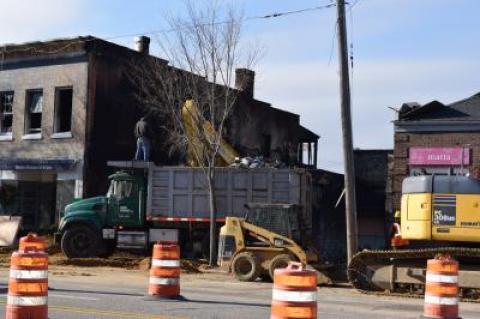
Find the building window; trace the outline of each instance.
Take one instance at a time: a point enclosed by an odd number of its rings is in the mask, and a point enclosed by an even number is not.
[[[414,167],[410,167],[409,171],[409,175],[411,176],[432,175],[466,175],[469,173],[469,169],[465,167],[464,168],[460,167],[444,166],[445,167],[435,166],[426,166],[422,167],[420,166],[416,166]]]
[[[6,92],[0,92],[0,136],[12,136],[13,114],[13,103],[14,93],[10,91]]]
[[[71,131],[72,115],[72,110],[73,92],[72,88],[57,88],[55,94],[55,110],[54,129],[54,133],[65,133]]]
[[[25,123],[25,135],[34,134],[40,134],[41,132],[42,117],[43,105],[43,90],[31,90],[27,91],[26,98]]]

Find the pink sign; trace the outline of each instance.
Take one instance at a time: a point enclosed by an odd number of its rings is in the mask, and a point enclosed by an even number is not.
[[[466,148],[431,148],[413,147],[409,149],[409,164],[412,165],[462,165],[462,157],[463,159],[463,164],[466,165],[470,164],[470,149]]]

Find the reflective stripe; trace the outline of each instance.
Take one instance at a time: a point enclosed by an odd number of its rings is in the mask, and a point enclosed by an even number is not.
[[[166,278],[150,277],[149,282],[150,284],[159,285],[178,285],[179,283],[179,278]]]
[[[458,276],[456,275],[444,275],[427,273],[426,278],[426,282],[429,283],[458,283]]]
[[[152,262],[152,266],[157,267],[180,267],[180,260],[169,260],[157,259],[153,259]]]
[[[315,302],[317,299],[317,292],[315,291],[289,291],[277,289],[273,289],[272,299],[278,301],[304,302]]]
[[[11,269],[10,272],[10,278],[21,279],[47,279],[48,277],[48,271],[46,270],[25,270]]]
[[[14,296],[8,295],[7,299],[7,303],[8,305],[27,306],[36,306],[47,305],[48,297],[46,296],[31,297],[19,296]]]
[[[425,295],[425,303],[431,304],[442,305],[448,305],[453,306],[458,304],[458,298],[454,297],[441,297],[429,295]]]

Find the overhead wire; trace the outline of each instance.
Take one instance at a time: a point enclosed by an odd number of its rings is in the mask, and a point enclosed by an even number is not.
[[[176,28],[170,28],[158,30],[152,30],[148,31],[125,34],[103,37],[102,40],[112,40],[135,36],[146,35],[152,35],[164,33],[168,33],[178,31],[185,29],[195,28],[205,26],[212,26],[232,23],[232,20],[223,20],[215,22],[204,23]],[[282,17],[290,15],[306,13],[307,12],[322,10],[328,9],[337,6],[333,3],[325,5],[312,7],[295,10],[280,12],[256,16],[252,16],[242,19],[242,21],[262,20]],[[32,46],[23,48],[17,48],[7,51],[8,44],[3,45],[3,52],[2,56],[9,53],[27,51],[31,50],[36,53],[47,54],[53,54],[58,53],[76,44],[97,40],[97,38],[93,38],[91,39],[80,39],[76,41],[72,41],[62,47],[52,50],[40,50]]]

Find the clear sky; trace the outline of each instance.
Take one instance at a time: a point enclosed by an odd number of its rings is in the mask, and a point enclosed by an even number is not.
[[[354,63],[352,85],[354,147],[384,149],[391,148],[393,143],[392,121],[396,114],[387,107],[399,107],[403,102],[416,101],[424,103],[434,99],[447,103],[467,97],[480,91],[480,0],[360,0],[348,15],[349,29],[349,42],[353,43]],[[342,172],[341,133],[340,127],[337,47],[332,48],[334,32],[335,8],[272,19],[246,22],[243,37],[248,42],[256,42],[264,48],[264,56],[256,66],[257,76],[255,96],[278,107],[300,114],[303,125],[321,135],[319,155],[320,168]],[[0,21],[0,43],[12,43],[91,34],[102,38],[165,28],[164,16],[182,14],[182,0],[0,0],[2,11]],[[242,8],[246,16],[253,16],[330,4],[331,0],[224,0]],[[114,41],[132,47],[132,36]]]

